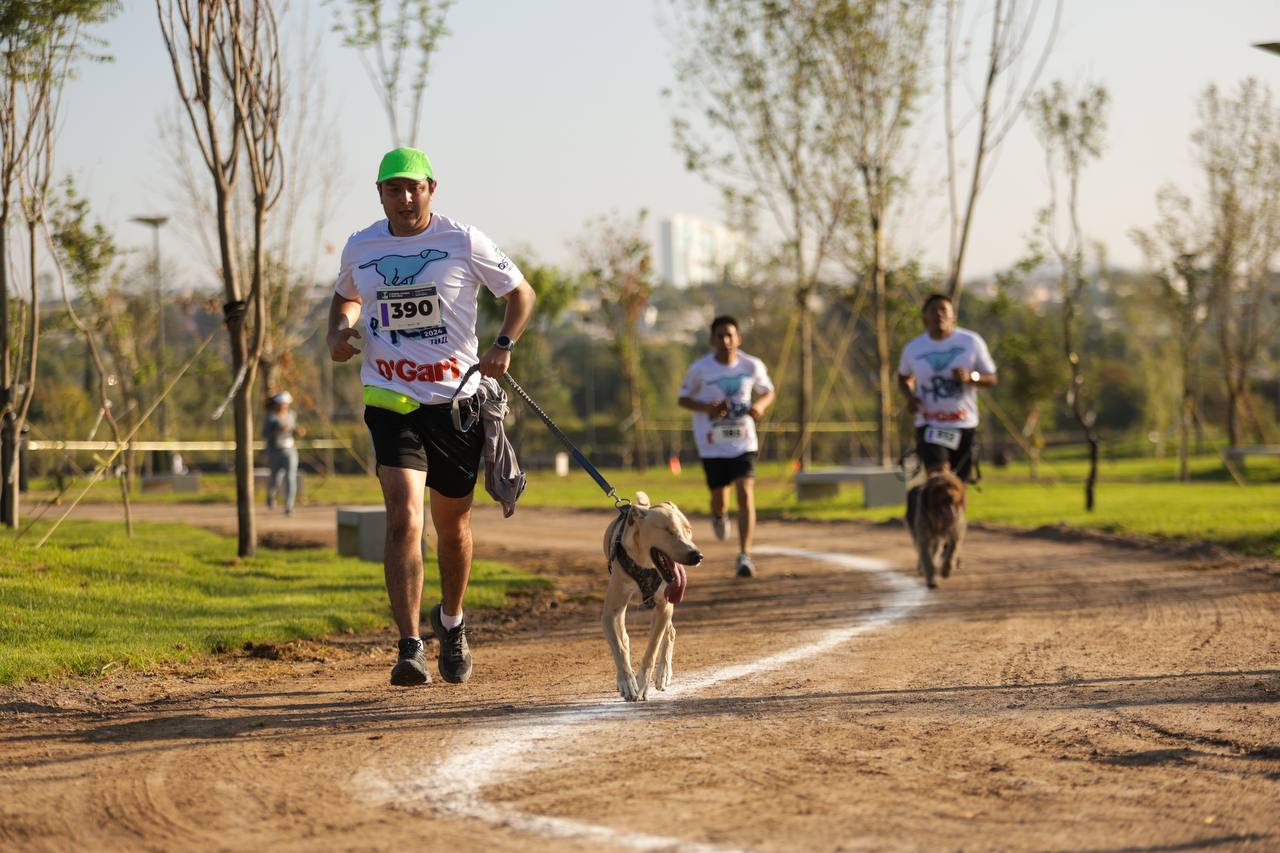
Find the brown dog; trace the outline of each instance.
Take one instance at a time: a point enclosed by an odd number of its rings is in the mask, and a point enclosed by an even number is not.
[[[627,701],[645,700],[651,685],[662,691],[671,681],[675,630],[672,624],[674,605],[682,600],[687,583],[684,565],[698,565],[703,556],[693,542],[691,525],[671,501],[652,507],[645,492],[637,492],[635,502],[610,523],[605,533],[604,548],[608,561],[609,577],[602,615],[603,628],[614,658],[618,692]],[[654,611],[646,650],[642,659],[638,678],[632,667],[625,617],[628,604],[636,594]]]
[[[910,527],[918,556],[917,568],[929,588],[936,588],[935,572],[945,578],[959,565],[958,552],[966,531],[966,484],[950,471],[942,471],[930,475],[919,491]]]

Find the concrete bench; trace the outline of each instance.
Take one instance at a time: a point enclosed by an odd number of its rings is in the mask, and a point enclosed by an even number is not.
[[[175,493],[198,493],[201,489],[201,477],[199,471],[193,471],[185,474],[165,474],[145,476],[141,479],[141,488],[143,492],[154,492],[169,491]]]
[[[1254,445],[1250,446],[1229,446],[1222,453],[1242,472],[1245,468],[1245,461],[1248,456],[1265,456],[1280,457],[1280,445]]]
[[[869,465],[865,466],[855,466],[799,471],[795,478],[796,493],[799,500],[810,500],[834,497],[838,494],[840,484],[847,482],[861,482],[863,490],[863,504],[864,508],[905,504],[906,486],[899,469],[891,467]]]
[[[351,556],[379,563],[383,562],[385,553],[386,521],[385,507],[378,505],[338,507],[336,511],[338,555]],[[428,548],[424,526],[424,538],[422,542],[422,552],[425,560]]]

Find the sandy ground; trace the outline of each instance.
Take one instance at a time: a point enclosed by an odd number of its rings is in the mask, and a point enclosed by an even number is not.
[[[611,513],[522,509],[509,521],[488,506],[476,510],[477,554],[533,567],[557,579],[558,592],[525,600],[515,615],[471,614],[476,673],[468,684],[392,690],[387,683],[394,637],[385,633],[232,654],[183,669],[0,691],[0,850],[318,849],[591,850],[599,849],[912,850],[1103,850],[1280,849],[1280,567],[1215,551],[1062,534],[972,530],[960,571],[933,593],[920,590],[906,534],[896,525],[766,523],[758,533],[761,547],[807,549],[809,556],[760,556],[761,577],[744,582],[731,578],[734,547],[713,541],[704,518],[694,524],[709,561],[692,571],[689,595],[678,609],[674,691],[634,705],[618,701],[597,611],[604,586],[600,538]],[[259,514],[266,542],[333,542],[333,507],[308,507],[293,518]],[[184,521],[229,529],[228,507],[183,506]],[[841,566],[820,551],[884,561],[890,571]],[[632,611],[633,650],[644,641],[647,621]]]

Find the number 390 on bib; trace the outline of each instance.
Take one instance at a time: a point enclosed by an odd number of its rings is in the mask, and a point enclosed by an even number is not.
[[[376,315],[382,327],[392,331],[414,330],[427,328],[442,327],[439,298],[435,286],[415,288],[380,289],[376,291]]]

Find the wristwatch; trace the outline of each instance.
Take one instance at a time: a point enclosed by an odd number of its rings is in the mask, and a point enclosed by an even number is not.
[[[970,372],[969,377],[971,383],[976,384],[980,382],[981,378],[981,374],[978,370],[974,370]]]
[[[514,348],[514,342],[508,335],[498,335],[494,342],[494,346],[499,349],[510,351]]]

